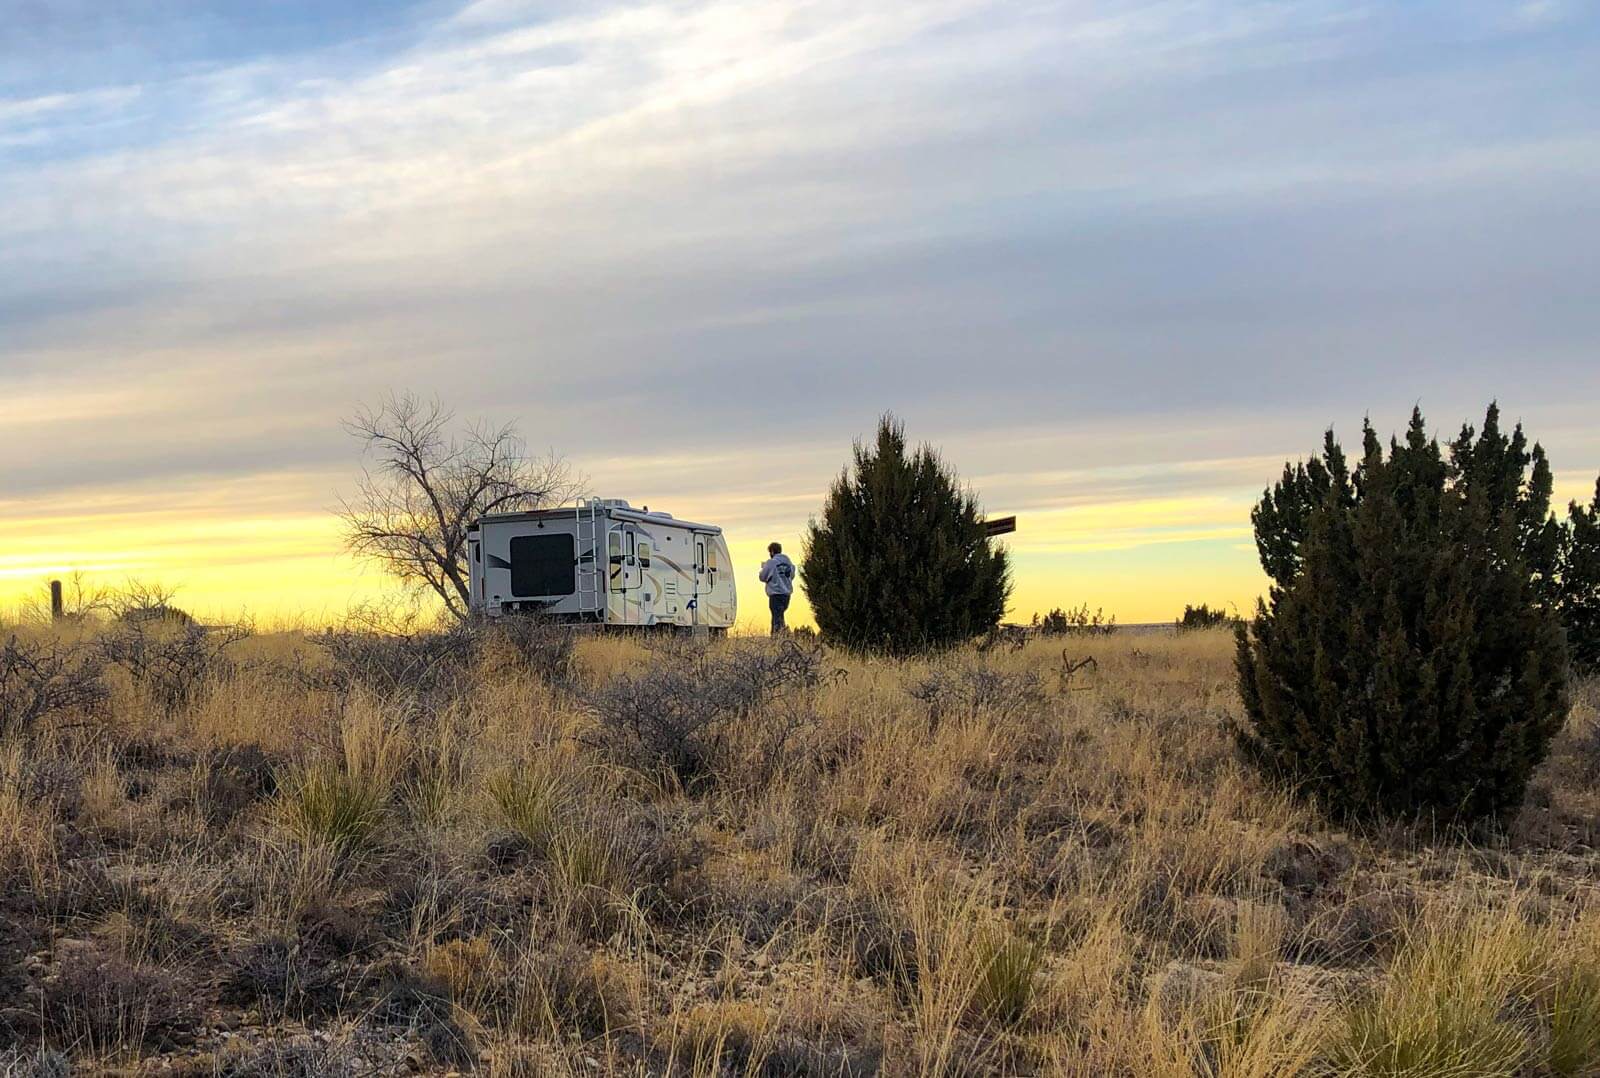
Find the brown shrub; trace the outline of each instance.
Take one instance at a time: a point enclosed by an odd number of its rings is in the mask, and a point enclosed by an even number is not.
[[[41,721],[52,716],[98,710],[109,695],[101,678],[102,665],[91,649],[83,645],[53,641],[24,641],[13,634],[0,649],[0,734],[11,735],[30,731]]]
[[[161,1048],[170,1046],[192,1030],[198,1015],[193,987],[175,972],[132,963],[117,954],[87,943],[64,950],[41,990],[41,1003],[47,1034],[63,1044],[87,1044],[100,1051],[138,1046]]]
[[[221,992],[223,1001],[237,1005],[256,1005],[271,1019],[292,1018],[303,1020],[338,1014],[353,989],[354,972],[312,941],[274,935],[239,947],[227,956],[227,973]]]
[[[621,675],[590,696],[590,704],[600,723],[600,745],[619,763],[689,790],[700,790],[716,782],[744,781],[758,785],[778,772],[796,733],[813,722],[799,697],[823,682],[821,647],[785,639],[776,644],[744,644],[721,649],[681,647],[663,651],[663,661],[642,673]],[[740,744],[754,749],[753,759],[737,751]]]
[[[589,1041],[634,1023],[633,998],[634,988],[626,971],[602,955],[591,953],[574,944],[560,944],[548,952],[529,952],[521,956],[514,973],[519,992],[515,1002],[514,1026],[527,1032],[569,1034]]]

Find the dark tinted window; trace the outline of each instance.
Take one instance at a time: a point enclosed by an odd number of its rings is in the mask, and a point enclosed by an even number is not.
[[[570,595],[575,591],[575,554],[574,539],[572,535],[555,534],[514,537],[510,542],[512,592],[514,596],[535,597]]]

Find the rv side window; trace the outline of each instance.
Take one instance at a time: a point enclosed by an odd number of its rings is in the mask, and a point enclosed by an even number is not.
[[[696,547],[696,563],[695,567],[697,573],[702,573],[706,571],[706,547],[703,540],[697,540]]]
[[[638,545],[638,559],[640,567],[649,568],[651,564],[651,547],[649,541],[641,541]]]
[[[612,590],[623,590],[624,586],[623,573],[623,548],[621,535],[616,532],[611,532],[608,537],[608,560],[610,567],[610,580]]]
[[[481,562],[481,544],[476,541],[472,543],[472,557],[474,562]]]

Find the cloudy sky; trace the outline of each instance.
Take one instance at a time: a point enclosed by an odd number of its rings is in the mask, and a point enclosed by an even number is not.
[[[1495,398],[1550,449],[1566,497],[1591,491],[1600,455],[1600,9],[1596,0],[1404,3],[751,0],[720,2],[0,0],[0,607],[65,570],[166,580],[199,609],[333,613],[381,584],[342,557],[329,509],[360,463],[338,418],[393,387],[437,395],[463,415],[516,421],[532,444],[566,453],[599,493],[726,524],[747,570],[768,538],[795,540],[857,437],[893,408],[914,437],[939,443],[993,512],[1018,513],[1016,614],[1087,601],[1130,621],[1169,619],[1188,601],[1247,603],[1261,587],[1246,520],[1252,497],[1331,423],[1354,439],[1363,415],[1392,430],[1416,402],[1447,431]]]

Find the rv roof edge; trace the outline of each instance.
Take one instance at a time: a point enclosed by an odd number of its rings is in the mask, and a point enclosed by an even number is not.
[[[633,508],[624,499],[591,499],[586,502],[580,501],[578,505],[505,513],[489,514],[482,517],[470,527],[469,531],[484,523],[499,523],[532,520],[567,518],[576,510],[595,507],[617,519],[643,523],[663,524],[711,534],[721,534],[722,527],[678,518],[665,511],[648,512]]]
[[[610,512],[613,518],[642,523],[669,524],[676,527],[719,535],[722,531],[720,526],[706,524],[675,518],[659,513],[645,513],[638,510],[626,509],[614,509]]]

